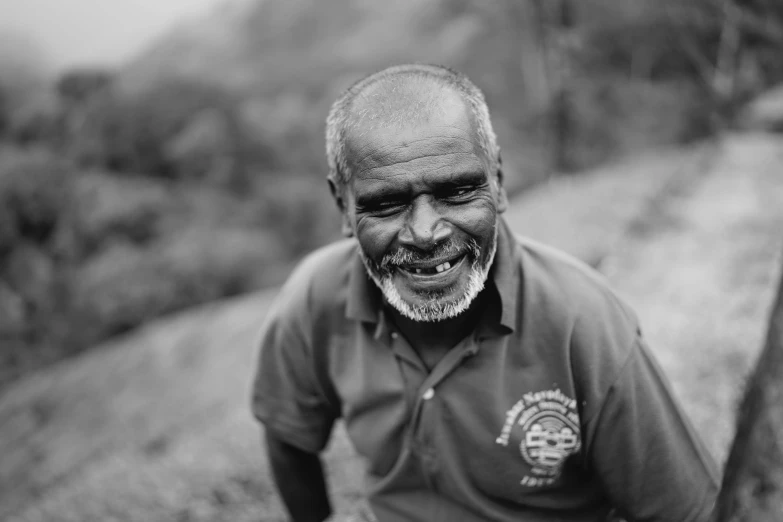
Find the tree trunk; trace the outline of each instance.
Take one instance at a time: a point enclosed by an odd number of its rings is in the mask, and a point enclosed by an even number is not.
[[[722,487],[715,512],[714,522],[753,522],[780,521],[783,517],[783,277],[781,277],[776,300],[770,318],[766,344],[751,378],[738,415],[737,431],[726,466]]]
[[[574,11],[571,0],[560,0],[555,14],[557,37],[557,45],[555,54],[556,66],[555,90],[552,111],[553,151],[553,166],[557,172],[568,172],[573,169],[572,152],[572,110],[571,105],[572,71],[570,39],[574,28]]]
[[[546,146],[549,151],[549,160],[550,172],[561,173],[573,170],[572,151],[573,131],[571,94],[573,77],[572,59],[575,18],[575,10],[571,0],[533,0],[532,4],[536,16],[544,64],[544,86],[549,92],[545,99],[546,103]]]
[[[518,31],[520,64],[522,72],[522,80],[525,90],[525,98],[534,113],[545,113],[550,106],[552,97],[550,73],[549,69],[546,28],[541,0],[529,0],[525,1],[509,0],[509,14],[514,17]]]

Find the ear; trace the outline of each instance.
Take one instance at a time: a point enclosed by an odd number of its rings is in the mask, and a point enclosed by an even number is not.
[[[507,193],[503,184],[504,179],[504,175],[502,167],[502,158],[499,150],[498,153],[498,166],[495,175],[496,175],[497,201],[497,213],[504,213],[508,207]]]
[[[496,176],[497,202],[497,212],[501,213],[505,212],[508,207],[508,203],[507,194],[502,182],[503,178],[502,170],[498,169]]]
[[[340,189],[332,178],[327,178],[331,194],[335,201],[341,215],[341,233],[346,237],[352,237],[354,234],[348,211],[347,203],[343,197],[344,191]]]

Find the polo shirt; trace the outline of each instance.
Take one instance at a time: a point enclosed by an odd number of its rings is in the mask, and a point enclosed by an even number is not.
[[[499,224],[498,247],[485,291],[488,295],[477,328],[429,371],[410,344],[394,327],[381,294],[366,274],[355,240],[343,240],[312,253],[297,267],[276,298],[262,328],[259,362],[253,391],[252,410],[268,431],[307,452],[323,451],[336,419],[342,418],[354,447],[366,463],[366,492],[371,508],[380,522],[496,521],[600,521],[614,508],[633,521],[707,521],[718,490],[718,470],[680,407],[646,345],[635,314],[589,267],[559,251],[512,234],[502,218]]]

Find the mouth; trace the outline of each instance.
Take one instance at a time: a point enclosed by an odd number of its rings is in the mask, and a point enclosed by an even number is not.
[[[429,261],[424,263],[411,264],[397,267],[399,270],[415,276],[428,277],[448,273],[456,268],[467,255],[463,253],[454,257],[446,259]]]

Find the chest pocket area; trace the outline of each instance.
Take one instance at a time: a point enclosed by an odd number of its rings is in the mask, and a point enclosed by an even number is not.
[[[462,444],[472,444],[478,449],[466,458],[466,467],[476,487],[490,497],[499,497],[514,501],[527,501],[530,495],[570,483],[581,473],[581,453],[582,443],[579,419],[575,402],[558,390],[547,390],[542,392],[526,393],[507,411],[494,412],[495,420],[489,421],[497,427],[490,440],[465,440]]]
[[[363,369],[339,380],[337,386],[342,402],[342,416],[345,422],[348,435],[355,449],[367,462],[369,472],[377,476],[384,476],[397,460],[402,448],[403,435],[407,419],[407,411],[405,393],[402,381],[396,369],[396,363],[392,358],[391,365],[379,365]]]

